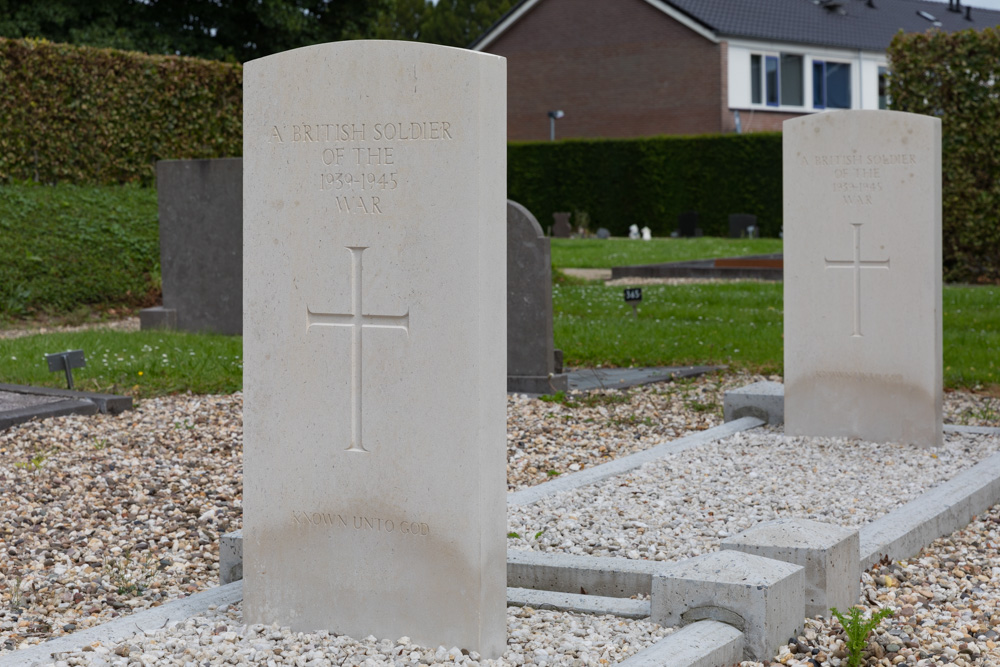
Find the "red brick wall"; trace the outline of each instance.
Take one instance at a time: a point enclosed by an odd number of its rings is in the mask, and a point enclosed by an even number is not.
[[[556,121],[556,138],[585,137],[634,137],[664,134],[694,134],[733,131],[732,113],[726,108],[725,45],[713,43],[642,0],[542,0],[484,50],[508,59],[508,136],[510,140],[545,140],[549,138],[548,111],[562,109],[566,117]]]
[[[742,131],[746,133],[768,131],[781,131],[783,121],[798,117],[804,114],[789,113],[761,110],[754,110],[740,109]],[[728,124],[735,129],[735,117],[733,111],[726,110]]]

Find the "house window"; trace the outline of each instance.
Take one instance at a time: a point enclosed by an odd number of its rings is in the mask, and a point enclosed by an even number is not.
[[[847,109],[851,108],[850,73],[851,67],[849,63],[830,62],[813,60],[813,106],[818,109],[827,108]]]
[[[888,109],[888,103],[889,101],[887,91],[888,82],[887,77],[887,68],[883,67],[878,67],[878,109]]]
[[[762,104],[762,85],[761,56],[754,53],[751,57],[751,100],[753,104]]]
[[[755,104],[763,103],[769,106],[804,106],[803,78],[803,57],[799,55],[782,54],[778,55],[767,55],[751,54],[751,101]]]

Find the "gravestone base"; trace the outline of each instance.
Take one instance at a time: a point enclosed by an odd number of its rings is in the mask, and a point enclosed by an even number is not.
[[[548,376],[507,376],[507,393],[536,394],[549,394],[568,390],[568,374],[561,373]]]
[[[731,625],[742,631],[746,639],[745,656],[752,660],[769,660],[789,638],[799,634],[805,617],[804,608],[805,574],[801,566],[734,551],[719,551],[699,556],[669,567],[669,573],[655,576],[652,582],[651,621],[666,627],[686,625],[702,620],[711,619]]]
[[[859,531],[852,529],[799,518],[786,518],[759,524],[739,534],[723,540],[721,546],[722,550],[732,550],[799,565],[805,568],[806,587],[805,592],[806,617],[820,616],[829,617],[831,606],[843,611],[858,603],[861,579]]]
[[[158,329],[177,330],[177,310],[172,308],[158,307],[152,307],[140,310],[139,314],[140,320],[140,330],[147,330]]]
[[[781,382],[761,381],[724,393],[724,421],[729,422],[743,417],[750,416],[761,419],[772,425],[778,425],[784,423],[784,388]]]

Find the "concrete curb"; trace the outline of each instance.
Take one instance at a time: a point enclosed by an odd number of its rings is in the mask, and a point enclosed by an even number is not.
[[[945,424],[943,428],[944,432],[977,434],[986,435],[1000,435],[1000,428],[996,427],[977,426],[959,425]]]
[[[49,664],[56,660],[54,654],[77,651],[96,642],[106,646],[127,640],[139,632],[158,630],[206,611],[212,606],[220,606],[234,603],[242,600],[242,581],[214,588],[149,609],[125,616],[105,624],[53,639],[33,647],[0,655],[0,667],[25,667]]]
[[[627,598],[637,595],[650,595],[652,588],[653,575],[665,573],[671,564],[667,562],[610,557],[590,556],[523,550],[507,549],[507,580],[508,586],[566,593],[584,593],[588,595]]]
[[[507,605],[545,610],[555,610],[598,615],[611,615],[632,619],[647,619],[651,613],[651,600],[639,600],[623,598],[576,594],[508,587],[507,592]]]
[[[35,419],[41,419],[69,415],[95,415],[98,411],[98,406],[88,400],[77,400],[69,399],[50,403],[46,403],[33,406],[0,412],[0,430]]]
[[[561,476],[553,480],[509,494],[507,500],[508,507],[530,505],[545,497],[598,482],[607,478],[627,472],[649,462],[671,454],[677,453],[727,437],[744,430],[748,430],[766,424],[762,420],[751,417],[745,417],[715,427],[655,446],[649,449],[571,474]]]
[[[705,620],[688,625],[674,632],[647,648],[619,663],[619,667],[661,667],[665,665],[672,667],[720,667],[739,664],[744,658],[744,635],[734,627],[717,621]]]
[[[935,539],[949,534],[969,524],[975,516],[1000,502],[1000,453],[996,453],[892,512],[860,528],[861,568],[865,570],[885,556],[893,561],[913,556]]]

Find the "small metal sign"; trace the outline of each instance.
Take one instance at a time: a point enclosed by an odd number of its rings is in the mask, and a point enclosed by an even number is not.
[[[73,389],[73,385],[72,368],[81,368],[86,366],[84,354],[83,350],[72,350],[59,353],[46,355],[49,371],[53,372],[62,370],[65,371],[68,387],[68,389]]]
[[[632,306],[634,317],[638,317],[637,306],[642,300],[642,288],[624,288],[624,299],[626,303]]]

